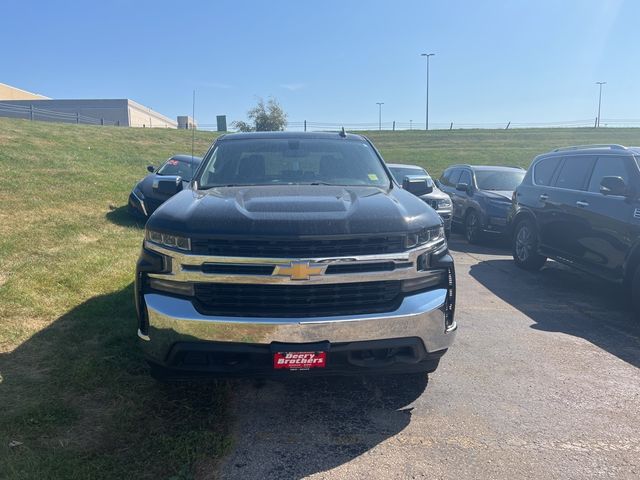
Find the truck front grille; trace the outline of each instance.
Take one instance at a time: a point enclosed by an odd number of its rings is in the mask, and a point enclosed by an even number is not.
[[[405,250],[405,238],[401,235],[386,236],[310,239],[249,239],[221,238],[203,239],[193,238],[191,243],[193,254],[222,256],[262,258],[309,258],[371,255],[401,252]]]
[[[308,317],[376,313],[396,310],[402,299],[400,281],[373,282],[311,285],[285,285],[202,283],[195,284],[195,306],[200,313],[208,315],[274,317]]]

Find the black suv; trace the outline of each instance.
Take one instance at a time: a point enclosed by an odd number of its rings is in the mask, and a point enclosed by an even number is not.
[[[511,214],[513,256],[517,265],[528,270],[537,270],[542,267],[547,257],[581,269],[608,280],[624,284],[632,288],[634,307],[640,311],[640,147],[627,148],[619,145],[591,145],[561,148],[535,158],[521,185],[516,189]]]
[[[463,226],[466,240],[475,244],[487,235],[499,236],[506,232],[507,219],[511,206],[513,192],[522,180],[526,172],[522,169],[515,167],[455,165],[445,170],[437,186],[451,197],[453,205],[452,221],[454,225]]]

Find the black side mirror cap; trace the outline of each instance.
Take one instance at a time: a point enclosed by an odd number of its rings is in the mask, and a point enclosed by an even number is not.
[[[456,190],[458,191],[467,192],[467,194],[470,190],[470,186],[466,183],[458,183],[456,186]]]
[[[147,171],[151,173],[155,172],[155,167],[151,165],[150,165],[148,166],[147,167]]]
[[[427,177],[421,176],[406,176],[403,180],[402,188],[417,196],[427,195],[433,192],[433,188],[430,183]]]
[[[628,191],[627,185],[621,177],[613,176],[609,176],[607,177],[603,177],[600,183],[600,192],[604,195],[612,195],[623,196],[627,195]]]
[[[183,189],[183,184],[181,176],[159,176],[153,183],[153,190],[158,193],[171,196],[179,192]]]

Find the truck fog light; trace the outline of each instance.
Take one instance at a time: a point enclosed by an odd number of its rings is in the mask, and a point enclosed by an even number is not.
[[[402,283],[402,292],[408,293],[426,289],[439,285],[444,284],[445,280],[445,270],[434,270],[423,276],[411,279],[405,280]]]
[[[155,290],[157,290],[184,296],[194,296],[194,287],[192,283],[186,282],[178,282],[174,281],[155,278],[149,278],[149,287]]]

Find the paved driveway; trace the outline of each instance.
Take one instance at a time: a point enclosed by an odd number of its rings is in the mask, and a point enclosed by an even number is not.
[[[429,377],[394,377],[258,383],[249,381],[236,382],[233,411],[237,445],[218,473],[210,472],[211,477],[246,479],[251,478],[345,478],[364,479],[425,478],[434,479],[593,478],[640,479],[640,323],[634,322],[621,291],[552,262],[536,275],[516,269],[507,251],[468,245],[455,236],[451,244],[457,264],[459,292],[457,318],[460,326],[456,343],[444,358],[438,371]]]

